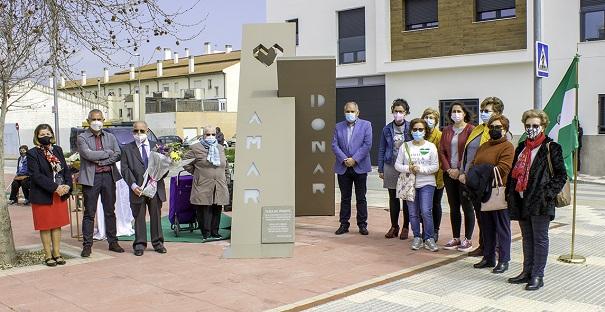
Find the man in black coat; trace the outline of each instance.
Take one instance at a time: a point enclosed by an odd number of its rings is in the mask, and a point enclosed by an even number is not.
[[[143,177],[148,165],[150,152],[155,148],[157,144],[147,139],[148,125],[143,121],[138,121],[133,124],[133,134],[135,141],[123,147],[121,157],[121,172],[125,181],[130,188],[130,199],[131,207],[135,221],[135,239],[133,243],[134,254],[137,256],[142,256],[147,245],[146,214],[146,209],[149,209],[151,240],[154,250],[159,253],[166,253],[167,251],[163,244],[164,241],[161,224],[161,212],[162,202],[166,201],[165,186],[162,178],[157,183],[157,191],[154,197],[150,198],[142,195],[143,189]]]

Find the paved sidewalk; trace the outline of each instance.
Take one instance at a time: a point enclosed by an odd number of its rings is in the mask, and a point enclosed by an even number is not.
[[[577,210],[576,253],[587,257],[587,264],[573,265],[557,261],[557,256],[570,253],[571,223],[572,209],[569,207],[558,209],[555,221],[567,224],[550,230],[550,253],[545,276],[545,287],[535,293],[523,290],[524,285],[510,285],[505,280],[521,272],[522,253],[520,240],[513,242],[511,267],[509,271],[501,275],[496,275],[485,269],[480,270],[472,268],[472,264],[480,260],[476,258],[464,258],[458,261],[413,275],[394,282],[372,288],[338,300],[310,309],[314,311],[495,311],[560,311],[564,312],[579,311],[605,311],[605,249],[602,244],[605,239],[605,193],[602,187],[597,185],[579,185]]]

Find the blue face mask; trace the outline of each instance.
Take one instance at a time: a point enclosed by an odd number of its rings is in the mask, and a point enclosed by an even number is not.
[[[211,145],[216,143],[217,142],[216,137],[212,136],[208,136],[210,137],[206,137],[205,136],[204,141],[207,143]]]
[[[356,113],[345,113],[345,117],[348,122],[351,123],[355,122],[357,119]]]
[[[412,136],[414,141],[420,141],[424,139],[425,133],[424,131],[420,132],[418,132],[414,131],[413,133],[412,131]]]
[[[480,113],[480,117],[483,123],[487,123],[491,117],[493,113],[491,112],[486,113],[482,112]]]

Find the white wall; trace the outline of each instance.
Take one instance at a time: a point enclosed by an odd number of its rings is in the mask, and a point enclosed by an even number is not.
[[[300,1],[296,0],[267,0],[267,22],[284,22],[290,19],[298,18],[299,30],[299,45],[296,49],[297,56],[332,56],[338,58],[338,11],[365,7],[366,51],[366,63],[337,65],[337,78],[376,75],[376,21],[375,0],[341,0],[337,1],[315,0]]]
[[[145,119],[149,127],[154,133],[156,136],[171,135],[176,135],[176,113],[155,113],[153,114],[146,114]]]
[[[502,99],[505,105],[504,114],[511,120],[511,130],[513,134],[517,135],[523,132],[520,120],[523,111],[532,108],[532,103],[527,99],[531,99],[532,89],[531,67],[523,64],[514,64],[516,65],[474,67],[453,69],[396,73],[386,74],[386,92],[387,104],[396,98],[405,98],[410,105],[411,115],[408,119],[420,117],[426,107],[439,108],[439,100],[477,98],[481,101],[488,96],[496,96]],[[392,115],[387,111],[387,121],[392,121]]]
[[[227,107],[227,112],[237,112],[238,108],[239,83],[240,67],[240,63],[231,66],[223,70],[226,76],[226,89]]]
[[[21,144],[25,144],[31,147],[33,146],[33,132],[37,125],[45,123],[50,125],[55,131],[54,115],[52,111],[53,101],[52,89],[40,85],[27,92],[15,105],[14,110],[9,111],[6,117],[6,123],[19,123],[20,128],[19,132]],[[61,92],[59,98],[59,131],[60,145],[66,152],[70,150],[70,142],[69,140],[71,127],[81,127],[83,122],[87,117],[89,110],[96,104],[88,102]],[[17,106],[31,106],[26,109],[17,109]],[[20,95],[12,95],[16,99]],[[100,108],[106,114],[106,109]]]

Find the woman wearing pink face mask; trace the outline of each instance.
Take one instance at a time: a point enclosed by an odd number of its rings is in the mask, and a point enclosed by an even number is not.
[[[379,176],[383,181],[383,187],[388,189],[389,195],[389,207],[391,219],[391,227],[385,235],[386,238],[393,238],[399,236],[402,240],[408,238],[409,228],[409,214],[406,201],[401,201],[396,195],[396,186],[399,173],[395,168],[394,165],[399,149],[403,142],[413,141],[409,129],[409,121],[404,119],[409,113],[409,106],[406,100],[400,99],[395,99],[392,104],[391,109],[393,121],[387,124],[383,129],[379,145],[378,160],[378,168]],[[403,210],[404,220],[401,233],[399,234],[399,211]]]
[[[462,200],[462,184],[458,179],[460,172],[462,158],[466,142],[474,127],[470,122],[473,119],[471,113],[462,102],[456,101],[451,104],[448,114],[448,118],[450,125],[444,128],[440,145],[438,150],[441,167],[443,171],[445,187],[450,208],[450,218],[453,234],[453,238],[444,245],[444,249],[466,252],[472,250],[472,245],[471,241],[475,223],[475,218],[474,209],[471,202]],[[461,207],[464,213],[465,237],[462,239],[460,235],[462,222]]]

